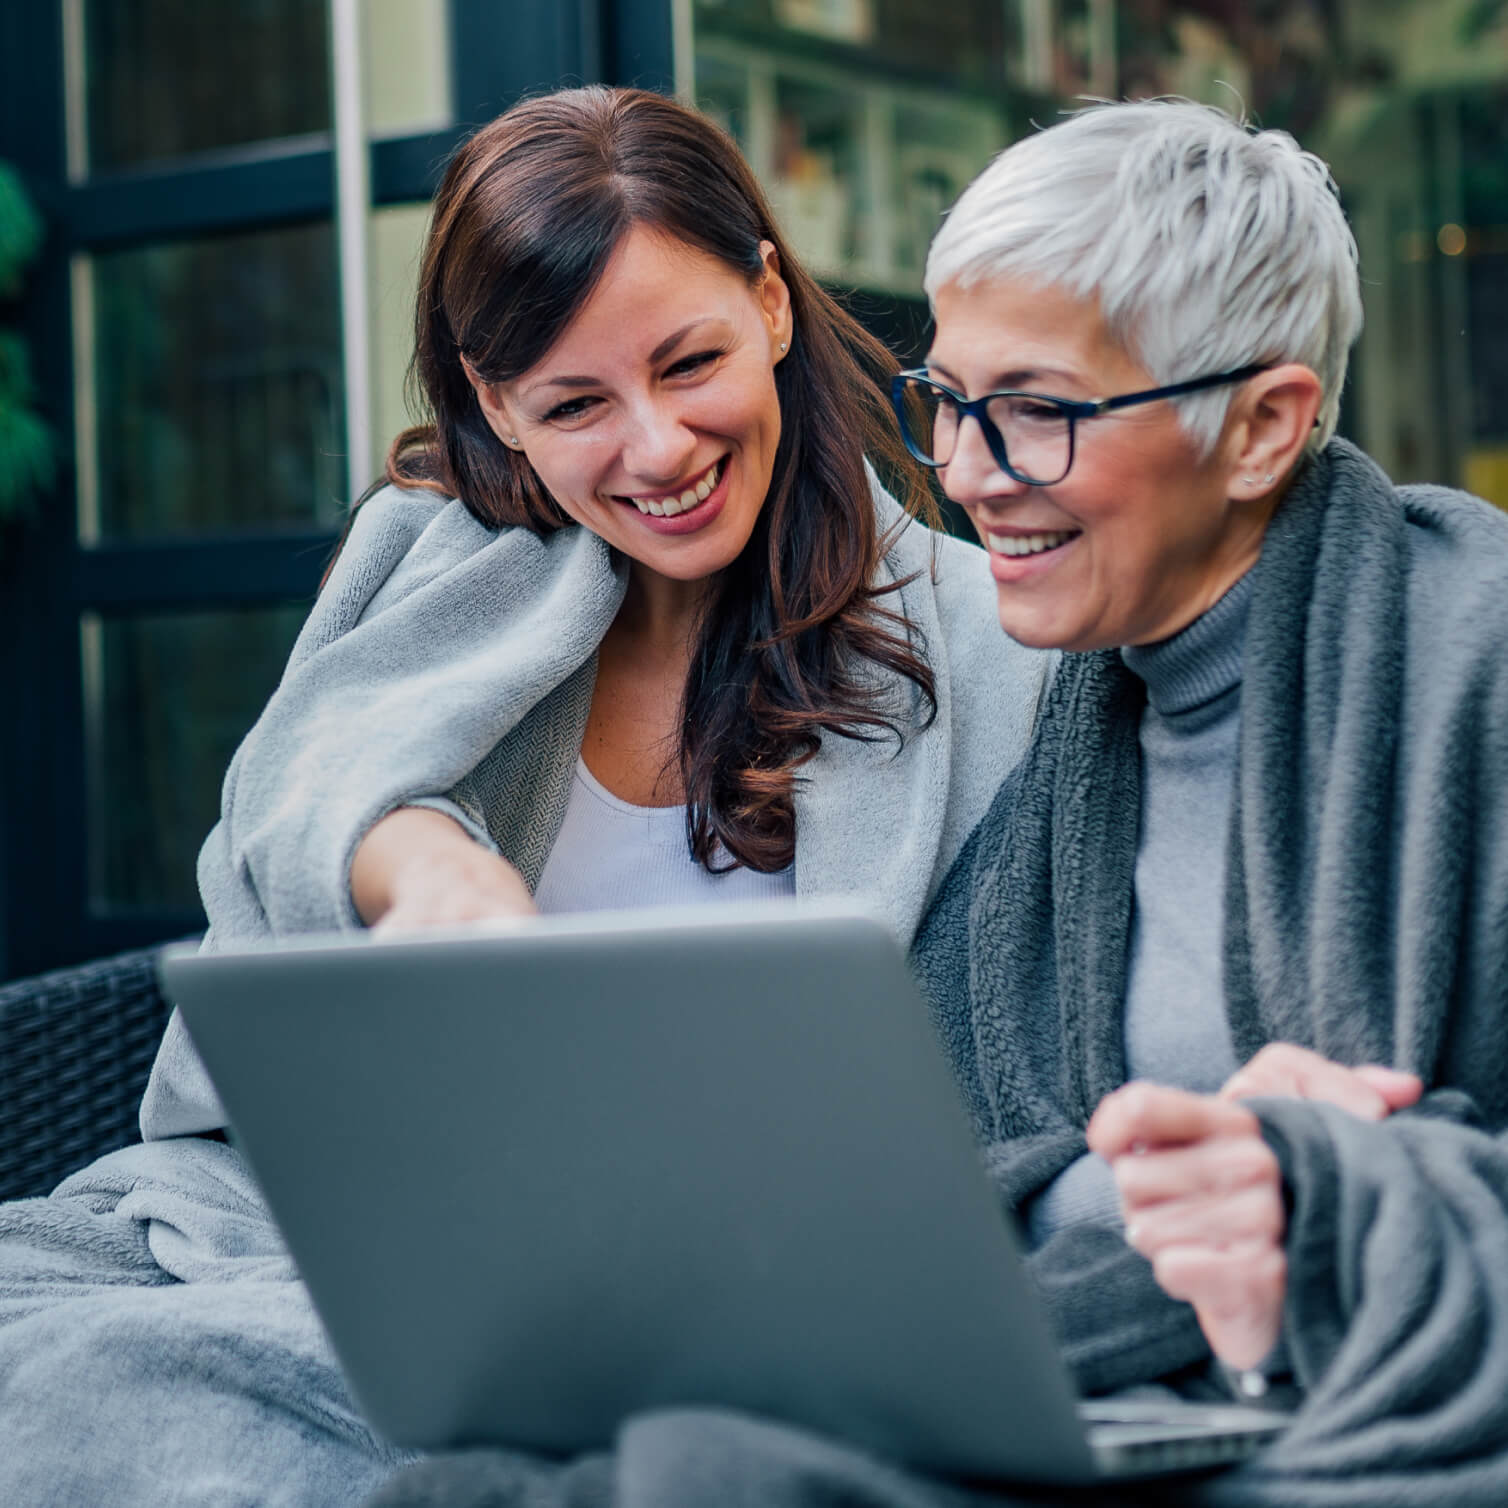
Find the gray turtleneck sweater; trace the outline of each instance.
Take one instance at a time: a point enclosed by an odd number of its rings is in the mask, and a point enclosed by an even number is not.
[[[1222,976],[1226,850],[1238,744],[1243,646],[1252,584],[1248,574],[1190,625],[1164,642],[1122,649],[1123,662],[1146,684],[1148,698],[1139,729],[1141,809],[1125,1002],[1124,1039],[1127,1075],[1204,1093],[1216,1091],[1237,1068],[1224,1008]],[[1089,1222],[1119,1226],[1119,1202],[1108,1164],[1088,1153],[1065,1171],[1027,1207],[1029,1235],[1035,1246],[1064,1226]]]

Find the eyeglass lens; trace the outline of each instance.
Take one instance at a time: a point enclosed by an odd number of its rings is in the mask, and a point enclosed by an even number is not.
[[[1050,485],[1062,479],[1070,467],[1072,454],[1072,420],[1063,409],[1025,394],[1001,394],[988,399],[986,413],[1004,447],[1011,471],[1021,480],[1034,485]],[[951,459],[958,441],[962,418],[957,403],[946,391],[914,378],[905,382],[900,412],[907,442],[913,453],[930,465],[943,466]]]

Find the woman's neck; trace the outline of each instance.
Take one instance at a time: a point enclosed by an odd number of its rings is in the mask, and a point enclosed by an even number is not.
[[[696,626],[707,599],[714,588],[715,577],[683,582],[645,569],[636,562],[631,565],[627,593],[609,632],[617,640],[635,644],[642,653],[658,659],[688,664]]]
[[[712,581],[680,582],[632,566],[625,600],[599,648],[593,698],[581,751],[590,773],[613,795],[641,807],[684,803],[679,766],[682,706],[699,616],[713,586]]]

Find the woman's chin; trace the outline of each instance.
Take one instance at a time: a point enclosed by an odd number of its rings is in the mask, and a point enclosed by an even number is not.
[[[998,591],[998,617],[1002,630],[1017,643],[1031,649],[1056,649],[1062,647],[1056,634],[1056,626],[1039,612],[1025,612],[1014,594],[1003,588]]]
[[[1026,611],[1018,598],[1003,589],[998,593],[998,615],[1001,628],[1015,642],[1029,649],[1081,652],[1113,646],[1103,642],[1081,618],[1041,611],[1039,605],[1034,605],[1034,610]]]
[[[680,536],[646,532],[630,542],[621,542],[618,547],[639,566],[663,578],[688,584],[708,581],[718,576],[736,560],[746,546],[753,529],[733,526],[740,521],[725,518],[720,526]]]

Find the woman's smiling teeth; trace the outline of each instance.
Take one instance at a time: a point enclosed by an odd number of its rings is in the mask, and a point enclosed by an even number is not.
[[[986,534],[986,542],[991,551],[1009,556],[1026,556],[1044,552],[1058,547],[1076,536],[1079,531],[1069,530],[1018,535]]]
[[[674,516],[688,511],[704,501],[716,489],[726,457],[721,459],[710,468],[692,485],[677,493],[656,498],[631,497],[624,500],[634,503],[641,513],[657,516]]]

